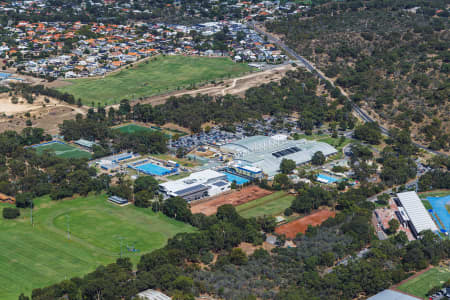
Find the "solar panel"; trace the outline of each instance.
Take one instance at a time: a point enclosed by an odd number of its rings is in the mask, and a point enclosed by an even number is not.
[[[181,196],[182,195],[188,194],[196,192],[199,192],[208,189],[208,187],[204,185],[200,184],[201,185],[197,185],[181,190],[176,192],[176,194]]]
[[[220,181],[213,184],[218,187],[219,187],[227,185],[227,183],[223,181]]]
[[[301,149],[297,147],[292,147],[287,149],[286,149],[272,153],[272,155],[276,157],[277,158],[285,156],[291,154],[301,151]]]

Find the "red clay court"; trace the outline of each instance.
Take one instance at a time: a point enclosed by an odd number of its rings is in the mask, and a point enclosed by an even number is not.
[[[286,237],[292,239],[299,233],[305,233],[308,227],[308,225],[315,226],[322,224],[326,220],[330,217],[334,217],[337,213],[330,211],[326,210],[322,210],[317,212],[297,220],[282,225],[276,228],[275,231],[278,234],[285,234]]]
[[[225,204],[231,204],[234,206],[240,205],[262,197],[272,194],[272,192],[261,188],[257,186],[249,186],[241,189],[242,190],[231,192],[233,193],[224,194],[203,202],[191,204],[191,209],[192,213],[202,213],[208,216],[216,213],[218,208],[219,207]]]

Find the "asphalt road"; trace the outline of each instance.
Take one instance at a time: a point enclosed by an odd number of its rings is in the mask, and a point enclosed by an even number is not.
[[[329,81],[334,88],[334,83],[330,81],[321,74],[310,62],[300,55],[293,50],[280,40],[268,33],[263,31],[256,27],[254,22],[251,24],[255,30],[260,34],[265,35],[269,41],[275,44],[282,49],[292,57],[293,57],[302,63],[308,70],[317,75],[320,79]],[[346,96],[347,100],[351,103],[352,108],[361,119],[365,122],[372,122],[376,121],[366,113],[358,106],[348,97]],[[442,155],[448,157],[446,154],[436,151],[430,149],[422,145],[416,143],[412,143],[419,148],[427,151],[436,155]],[[389,136],[389,130],[380,125],[379,126],[382,134]]]

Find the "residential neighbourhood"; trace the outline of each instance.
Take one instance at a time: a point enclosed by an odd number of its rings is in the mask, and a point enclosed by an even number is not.
[[[450,144],[448,94],[450,5],[440,0],[6,0],[0,2],[0,300],[261,300],[450,299]]]
[[[121,25],[91,22],[44,22],[32,23],[28,21],[18,21],[16,25],[2,28],[3,34],[9,38],[1,44],[0,53],[5,67],[13,68],[22,73],[49,79],[101,76],[122,67],[159,54],[172,55],[227,56],[237,62],[278,64],[286,60],[287,56],[277,47],[255,32],[247,22],[259,16],[266,18],[273,18],[280,13],[287,11],[296,13],[294,2],[288,2],[283,5],[268,1],[255,4],[243,1],[235,4],[235,8],[244,11],[247,16],[239,21],[228,20],[201,23],[194,25],[181,25],[165,23],[149,23],[140,21],[129,25]],[[11,6],[5,3],[0,6],[0,11],[7,11],[11,9],[30,10],[34,13],[46,5],[44,1],[39,2],[23,1]]]

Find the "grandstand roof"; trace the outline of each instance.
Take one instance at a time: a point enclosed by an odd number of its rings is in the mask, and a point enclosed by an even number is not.
[[[224,145],[221,149],[235,154],[235,160],[244,165],[248,165],[259,168],[270,177],[277,174],[281,162],[283,158],[294,160],[297,165],[309,162],[316,151],[320,151],[326,156],[337,153],[337,149],[326,143],[314,141],[309,141],[304,139],[300,140],[285,140],[275,139],[271,137],[263,136],[254,136]]]
[[[422,203],[416,192],[413,191],[409,192],[398,193],[397,195],[408,216],[418,233],[423,232],[421,231],[428,230],[437,231],[438,229],[436,225]]]
[[[82,139],[78,139],[80,140],[75,141],[75,144],[88,148],[92,148],[95,144],[96,143],[88,140]]]
[[[137,296],[147,300],[168,300],[172,299],[168,296],[158,291],[150,289],[146,290],[137,294]]]

